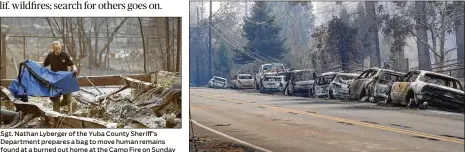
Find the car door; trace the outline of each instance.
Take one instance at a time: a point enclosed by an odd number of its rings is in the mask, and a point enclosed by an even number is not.
[[[414,72],[408,77],[407,82],[400,83],[399,86],[398,91],[399,89],[399,96],[398,101],[399,101],[404,104],[407,104],[408,101],[405,100],[411,84],[416,80],[419,75],[419,72]]]
[[[213,81],[211,82],[213,82],[213,86],[217,87],[218,85],[217,81],[218,81],[216,77],[213,77]]]
[[[410,84],[415,81],[419,74],[419,72],[409,72],[406,76],[402,78],[402,82],[398,82],[394,84],[392,90],[394,90],[394,93],[392,93],[394,100],[392,100],[396,103],[401,103],[406,104],[405,98],[407,95],[409,88]]]
[[[390,96],[391,94],[391,100],[396,103],[398,103],[400,94],[402,91],[402,86],[405,86],[406,83],[408,83],[408,79],[412,74],[414,72],[409,72],[401,78],[401,81],[397,82],[395,82],[392,86]]]
[[[351,84],[349,88],[349,90],[351,98],[359,98],[360,95],[363,88],[364,83],[366,82],[368,77],[374,70],[370,69],[365,71],[356,78]]]

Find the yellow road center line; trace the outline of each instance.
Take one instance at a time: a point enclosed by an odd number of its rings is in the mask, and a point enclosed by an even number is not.
[[[287,112],[291,112],[300,114],[304,114],[320,118],[343,122],[355,124],[367,127],[390,131],[395,132],[412,135],[418,136],[435,139],[451,142],[462,144],[465,144],[464,140],[453,138],[439,136],[430,134],[413,131],[402,129],[390,127],[374,124],[341,118],[329,116],[313,113],[292,109],[285,108],[266,105],[264,104],[253,103],[239,100],[235,99],[228,99],[222,96],[214,95],[198,95],[196,96],[202,97],[221,99],[222,101],[226,101],[240,103],[245,103],[249,104],[262,106],[262,107],[274,109],[280,111]]]

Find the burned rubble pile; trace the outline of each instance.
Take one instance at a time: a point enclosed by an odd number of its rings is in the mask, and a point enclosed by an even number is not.
[[[60,113],[53,111],[49,99],[42,97],[31,97],[28,103],[20,101],[14,101],[2,100],[2,113],[6,111],[12,114],[6,121],[2,122],[2,128],[30,128],[28,127],[37,128],[181,128],[181,76],[178,74],[162,71],[151,74],[151,82],[147,82],[135,79],[129,77],[121,76],[121,86],[116,88],[112,92],[100,94],[81,88],[81,91],[73,93],[73,101],[70,106],[62,108]],[[93,87],[100,92],[99,87]],[[125,91],[130,93],[128,94],[121,93]],[[2,115],[2,120],[7,116]]]

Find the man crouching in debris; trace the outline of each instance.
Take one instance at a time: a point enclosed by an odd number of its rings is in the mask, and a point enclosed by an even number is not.
[[[77,69],[73,61],[69,55],[65,52],[62,52],[62,50],[61,43],[58,41],[54,41],[52,45],[52,47],[53,51],[48,54],[43,63],[43,66],[46,67],[50,65],[52,71],[56,72],[57,71],[67,71],[69,65],[71,67],[71,71],[73,72],[76,77],[77,74],[76,69]],[[59,95],[55,97],[50,97],[51,102],[52,100],[53,106],[53,110],[59,112],[61,107],[67,106],[71,103],[72,97],[71,99],[71,94],[65,94],[64,96],[63,94],[63,98],[60,102],[61,95]]]

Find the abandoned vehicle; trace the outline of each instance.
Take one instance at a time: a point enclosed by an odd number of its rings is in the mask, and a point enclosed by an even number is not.
[[[264,77],[262,81],[259,86],[260,90],[261,93],[274,92],[279,92],[279,88],[281,84],[281,81],[285,78],[282,76],[264,76]]]
[[[213,77],[213,78],[209,80],[208,85],[209,88],[227,88],[228,86],[227,80],[224,78],[216,76]]]
[[[377,102],[383,98],[387,98],[389,89],[393,82],[398,81],[405,73],[395,71],[387,69],[375,68],[370,68],[361,73],[349,86],[349,94],[351,99],[361,99],[361,101],[368,101],[367,98],[372,102]]]
[[[317,76],[315,79],[316,81],[314,87],[315,92],[314,96],[318,98],[325,97],[329,96],[328,95],[328,91],[329,91],[330,84],[333,80],[337,74],[337,72],[325,72],[327,73],[322,73],[322,74]]]
[[[422,107],[427,106],[438,107],[456,110],[464,113],[464,92],[463,87],[458,79],[453,77],[433,72],[420,70],[416,70],[409,72],[402,78],[400,82],[395,82],[392,86],[389,98],[392,103],[399,104],[412,108]]]
[[[328,96],[330,99],[334,99],[349,98],[349,84],[360,74],[354,73],[337,73],[335,77],[330,83],[329,85]]]
[[[286,73],[285,82],[283,85],[283,94],[287,96],[291,96],[296,93],[306,93],[313,92],[314,84],[315,73],[314,70],[310,69],[305,69],[303,70],[294,70]]]
[[[264,76],[274,76],[281,75],[279,74],[285,72],[285,69],[284,64],[280,63],[267,63],[269,64],[264,64],[260,66],[259,70],[255,76],[255,86],[256,90],[259,90],[260,88],[261,83],[264,78]]]
[[[234,76],[232,80],[231,81],[231,85],[233,89],[250,89],[254,88],[254,80],[252,75],[250,74],[239,74],[235,76]]]

